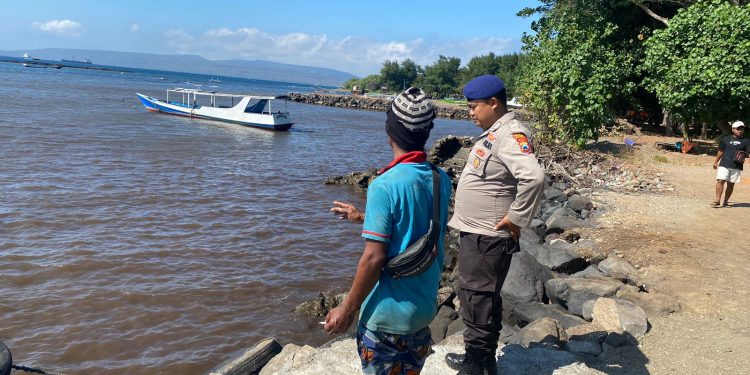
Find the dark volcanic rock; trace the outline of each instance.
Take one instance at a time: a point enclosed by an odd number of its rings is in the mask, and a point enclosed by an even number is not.
[[[337,294],[330,292],[324,293],[320,292],[317,299],[304,302],[295,307],[292,311],[298,313],[311,317],[325,317],[329,311],[340,304],[346,297],[347,293],[341,293]]]
[[[441,306],[437,314],[433,320],[429,325],[432,335],[433,341],[436,342],[440,341],[446,337],[446,333],[450,324],[458,318],[458,313],[450,307],[446,306]]]
[[[583,319],[568,312],[559,306],[551,304],[547,304],[535,302],[516,303],[513,307],[514,319],[518,325],[522,327],[532,322],[540,319],[546,317],[554,319],[560,322],[563,327],[567,329],[571,327],[588,323]]]
[[[553,273],[546,267],[538,263],[532,255],[525,251],[521,251],[513,255],[510,269],[503,285],[501,292],[503,298],[510,298],[521,302],[542,301],[545,295],[544,290],[544,286],[547,281],[553,277]]]
[[[569,197],[567,203],[566,201],[566,206],[574,211],[579,213],[585,210],[590,212],[593,208],[593,204],[590,198],[579,195],[574,195]]]
[[[632,285],[640,287],[642,284],[637,269],[625,260],[615,255],[611,255],[597,264],[598,269],[608,276],[628,283]]]
[[[563,342],[567,340],[565,331],[559,321],[549,318],[544,318],[535,321],[521,329],[517,334],[513,336],[509,342],[511,344],[517,344],[527,348],[538,346],[550,346],[560,348],[563,346]]]
[[[547,229],[547,233],[561,233],[572,229],[581,228],[593,228],[592,224],[577,217],[577,215],[571,215],[562,209],[558,209],[546,220]]]
[[[377,177],[376,172],[377,174],[377,169],[372,169],[362,172],[353,172],[347,175],[330,178],[325,179],[324,183],[330,185],[351,185],[356,189],[361,191],[365,191],[368,187],[371,182]]]
[[[614,297],[618,291],[626,285],[617,280],[609,278],[596,277],[590,278],[570,278],[559,278],[548,280],[546,284],[546,291],[547,295],[551,301],[557,303],[566,308],[570,312],[579,316],[583,316],[583,311],[582,306],[584,302],[601,297]]]
[[[565,242],[560,243],[556,241],[554,246],[541,245],[532,243],[525,243],[522,238],[521,248],[533,256],[537,262],[553,271],[569,274],[575,273],[585,269],[589,265],[586,261],[572,250],[563,248]]]

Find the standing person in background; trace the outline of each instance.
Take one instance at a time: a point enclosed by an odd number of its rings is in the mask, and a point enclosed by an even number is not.
[[[723,137],[719,145],[717,155],[712,167],[717,170],[715,193],[715,199],[712,203],[712,207],[720,207],[722,192],[724,196],[723,207],[730,207],[728,202],[733,192],[734,185],[740,182],[740,178],[745,158],[750,154],[750,139],[744,138],[745,124],[741,121],[737,121],[732,124],[732,135],[728,135]],[[724,188],[726,183],[726,191]]]
[[[329,335],[345,332],[352,323],[356,312],[360,310],[357,332],[357,344],[364,374],[399,374],[412,375],[419,374],[431,349],[432,340],[428,325],[433,319],[437,310],[437,293],[444,257],[443,242],[452,187],[450,178],[439,168],[440,186],[439,217],[433,217],[433,168],[427,161],[424,147],[433,126],[434,110],[422,89],[411,87],[395,98],[387,114],[386,129],[389,144],[393,152],[393,160],[368,187],[365,213],[361,213],[348,203],[335,202],[332,211],[356,222],[364,219],[362,235],[365,239],[364,253],[359,262],[351,290],[342,304],[330,311],[326,318],[324,329]],[[411,244],[428,232],[431,218],[435,224],[438,235],[435,260],[425,271],[417,275],[397,279],[382,269],[387,260],[403,252]]]
[[[444,358],[449,365],[463,375],[484,374],[496,375],[497,367],[495,355],[502,326],[502,301],[500,293],[511,262],[512,254],[520,250],[518,242],[521,227],[528,226],[535,215],[542,198],[545,174],[534,153],[530,129],[507,110],[505,83],[493,74],[475,77],[464,87],[463,92],[467,99],[471,118],[483,131],[472,148],[460,178],[456,192],[454,214],[448,225],[459,231],[459,269],[458,296],[461,304],[460,313],[467,327],[464,333],[465,355],[450,353]]]

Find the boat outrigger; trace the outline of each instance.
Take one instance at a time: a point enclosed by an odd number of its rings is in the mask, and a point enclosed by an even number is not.
[[[286,109],[287,96],[258,96],[239,94],[218,93],[193,89],[176,88],[167,90],[167,97],[164,101],[138,93],[136,93],[141,102],[149,111],[233,123],[253,127],[276,130],[287,130],[293,126],[289,113]],[[284,111],[275,110],[278,105],[272,107],[272,103],[279,100],[284,100]],[[205,104],[198,104],[198,98]]]

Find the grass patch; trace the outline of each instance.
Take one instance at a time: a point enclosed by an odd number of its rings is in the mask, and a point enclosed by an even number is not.
[[[462,105],[467,105],[467,101],[465,100],[446,99],[439,99],[438,102],[447,103],[445,104]]]
[[[655,161],[661,163],[668,163],[669,161],[669,160],[666,156],[660,155],[653,155],[652,158]]]

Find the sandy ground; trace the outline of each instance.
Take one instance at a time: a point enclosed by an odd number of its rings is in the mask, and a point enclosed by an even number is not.
[[[632,195],[608,192],[598,196],[610,209],[599,222],[600,228],[586,235],[598,239],[605,250],[616,251],[639,268],[645,282],[655,290],[675,297],[683,306],[682,312],[651,320],[652,328],[642,341],[639,353],[630,353],[622,369],[610,373],[633,374],[750,374],[750,230],[750,168],[747,163],[743,182],[736,185],[728,208],[711,208],[710,203],[714,198],[715,171],[711,168],[715,155],[687,155],[657,150],[653,142],[675,142],[675,138],[633,137],[641,145],[631,151],[619,152],[625,161],[658,173],[676,188],[673,194]],[[612,138],[611,144],[621,143],[620,139]]]

